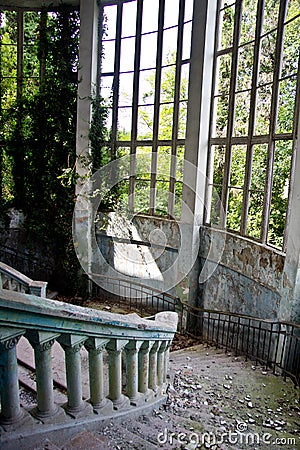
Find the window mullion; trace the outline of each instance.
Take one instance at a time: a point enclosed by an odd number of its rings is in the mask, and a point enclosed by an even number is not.
[[[158,29],[157,42],[156,72],[155,82],[154,107],[153,130],[153,141],[152,152],[151,169],[150,192],[150,214],[154,214],[156,205],[156,189],[157,167],[158,136],[159,128],[160,102],[161,77],[162,69],[162,61],[164,24],[164,20],[165,0],[160,0],[159,5]]]
[[[179,8],[178,33],[176,59],[175,87],[174,98],[173,122],[172,135],[172,146],[171,153],[172,155],[170,167],[169,199],[168,202],[168,215],[173,218],[174,215],[174,207],[175,201],[174,197],[176,180],[176,157],[177,153],[179,121],[180,105],[180,95],[181,77],[183,42],[184,22],[185,4],[185,0],[180,0]]]
[[[115,49],[114,74],[113,88],[112,105],[112,118],[111,141],[111,146],[112,160],[114,160],[116,156],[116,145],[117,135],[118,113],[119,85],[120,69],[121,44],[122,24],[122,11],[123,7],[122,3],[118,5],[117,10],[116,30]]]
[[[290,176],[289,185],[289,192],[291,192],[294,181],[294,177],[296,158],[296,153],[295,148],[299,134],[298,125],[299,116],[300,112],[300,57],[298,60],[297,84],[297,89],[295,101],[294,119],[293,124],[293,152],[292,156]],[[287,232],[290,219],[291,209],[291,195],[289,195],[288,200],[286,215],[286,220],[284,236],[283,245],[283,251],[286,251],[287,236]]]
[[[233,41],[232,58],[231,79],[229,95],[228,118],[225,161],[224,177],[221,200],[225,214],[221,213],[220,223],[221,227],[226,227],[226,217],[228,206],[229,189],[228,189],[230,178],[231,152],[231,148],[233,129],[235,102],[235,96],[238,62],[238,48],[240,36],[242,5],[242,0],[237,0],[235,10],[234,30]]]
[[[262,220],[261,239],[262,243],[267,243],[267,238],[269,225],[272,193],[273,173],[274,165],[275,143],[274,136],[275,136],[278,105],[279,87],[279,80],[281,71],[282,61],[283,43],[284,25],[287,8],[287,4],[286,0],[281,0],[280,5],[278,23],[278,28],[276,42],[274,71],[272,91],[272,95],[270,115],[269,140],[268,147],[268,152],[267,171],[265,188]]]
[[[212,152],[212,138],[211,138],[213,130],[214,130],[215,122],[214,118],[216,114],[214,110],[214,106],[213,101],[211,101],[210,114],[209,131],[210,143],[207,162],[206,181],[207,184],[205,192],[204,209],[204,223],[210,223],[211,207],[211,203],[213,186],[213,182],[214,160]],[[211,99],[214,99],[216,89],[217,61],[218,49],[218,45],[220,38],[220,21],[221,13],[220,15],[221,4],[222,0],[218,0],[217,13],[215,34],[214,39],[214,54],[213,61],[214,59],[213,67],[212,80]]]
[[[257,7],[257,16],[254,51],[253,70],[253,76],[252,80],[250,104],[249,125],[247,141],[247,145],[246,166],[244,182],[243,203],[240,232],[242,235],[246,235],[249,206],[251,184],[252,170],[253,144],[253,139],[255,123],[256,98],[259,68],[261,41],[262,28],[263,22],[264,8],[265,0],[259,0]]]
[[[136,30],[135,48],[134,67],[133,92],[132,105],[132,115],[131,134],[130,151],[131,155],[130,168],[129,189],[129,193],[128,204],[129,210],[134,211],[135,180],[136,166],[135,154],[136,156],[137,136],[138,112],[139,82],[140,84],[140,70],[141,48],[142,14],[143,16],[143,0],[138,0],[137,5]]]

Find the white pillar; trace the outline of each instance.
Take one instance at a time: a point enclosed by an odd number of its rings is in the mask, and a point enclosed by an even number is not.
[[[193,268],[189,273],[189,303],[197,306],[198,298],[198,281],[200,268],[198,258],[200,226],[203,224],[204,204],[206,184],[206,171],[209,134],[209,110],[212,88],[212,84],[214,41],[214,35],[216,24],[217,1],[201,0],[194,0],[193,27],[191,49],[190,82],[189,87],[185,159],[183,186],[183,205],[181,221],[186,228],[185,234],[186,246],[186,265]]]

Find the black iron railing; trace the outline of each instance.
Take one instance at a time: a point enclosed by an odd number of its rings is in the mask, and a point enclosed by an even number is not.
[[[179,314],[178,332],[187,333],[200,341],[223,349],[227,352],[233,352],[237,355],[242,355],[256,364],[260,364],[276,373],[291,377],[296,384],[300,386],[300,326],[292,323],[262,319],[250,316],[227,312],[196,308],[182,302],[179,298],[168,293],[162,293],[142,284],[116,278],[101,276],[101,287],[93,283],[92,293],[94,297],[123,306],[131,310],[138,311],[143,317],[164,310],[175,311]]]
[[[189,305],[184,305],[188,319],[188,324],[193,324],[193,328],[189,328],[189,333],[204,343],[222,348],[226,351],[234,352],[237,355],[243,355],[248,359],[252,360],[256,364],[260,363],[270,369],[275,373],[280,372],[284,377],[288,376],[292,378],[297,385],[300,386],[300,325],[287,322],[262,319],[254,317],[226,312],[203,309],[190,307]]]

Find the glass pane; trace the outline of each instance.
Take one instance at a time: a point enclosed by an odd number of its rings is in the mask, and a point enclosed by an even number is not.
[[[158,139],[172,139],[173,117],[174,106],[173,102],[168,104],[164,104],[160,106],[159,119],[159,132]]]
[[[101,81],[101,85],[100,89],[101,95],[104,100],[108,101],[111,99],[112,95],[113,77],[111,76],[105,76],[107,77],[102,76]]]
[[[17,47],[14,45],[2,45],[1,48],[1,66],[2,76],[7,77],[16,77],[17,75]],[[4,37],[2,42],[5,41],[5,35]]]
[[[134,210],[137,214],[138,212],[142,213],[146,213],[149,212],[150,190],[150,182],[144,181],[138,181],[138,179],[135,183],[135,187],[134,206]]]
[[[231,55],[223,55],[219,57],[218,56],[217,62],[218,66],[217,67],[217,71],[218,75],[217,80],[218,80],[217,87],[217,93],[222,94],[228,94],[230,88],[231,66],[232,59]]]
[[[262,39],[261,43],[260,60],[259,73],[258,84],[263,85],[267,83],[271,83],[273,80],[273,74],[275,62],[275,56],[276,36],[276,32],[269,34],[264,38]]]
[[[263,27],[262,33],[264,34],[276,28],[278,23],[279,8],[280,4],[280,0],[265,0],[265,5]]]
[[[162,65],[173,64],[175,64],[176,60],[177,42],[178,27],[175,28],[173,28],[165,30],[163,36],[163,46],[162,61]]]
[[[156,71],[153,69],[150,70],[140,71],[139,92],[139,104],[154,104],[154,97],[155,77]]]
[[[122,37],[129,36],[134,36],[135,34],[136,13],[137,9],[137,2],[129,2],[123,4],[122,19]]]
[[[120,71],[122,72],[129,71],[133,71],[134,69],[134,65],[135,43],[135,38],[123,38],[121,44],[121,48],[120,67]]]
[[[143,12],[142,29],[142,33],[145,33],[155,31],[158,29],[158,18],[159,4],[159,0],[144,0],[143,5]]]
[[[189,73],[190,65],[188,64],[183,64],[181,70],[181,77],[180,96],[180,100],[187,100],[188,98],[189,78]]]
[[[259,190],[264,192],[266,177],[267,162],[268,154],[268,148],[267,144],[261,144],[253,146],[252,162],[251,183],[251,188],[250,186],[251,191]]]
[[[6,78],[1,80],[1,106],[3,110],[8,108],[12,106],[12,104],[16,101],[17,87],[17,80],[15,79]],[[9,122],[5,121],[4,126],[9,126]]]
[[[189,20],[192,20],[193,12],[193,0],[186,0],[185,3],[185,19],[184,17],[185,22]]]
[[[171,66],[169,67],[163,68],[161,74],[161,85],[160,100],[162,103],[165,102],[173,101],[174,97],[175,89],[175,74],[176,68],[175,66]]]
[[[123,108],[119,108],[118,111],[118,139],[121,140],[130,140],[131,136],[131,126],[132,112],[132,108],[130,107],[125,107]]]
[[[270,120],[271,100],[271,86],[263,86],[257,90],[256,118],[255,129],[255,135],[265,135],[269,133]]]
[[[221,205],[220,200],[222,192],[222,187],[224,175],[225,153],[225,146],[211,146],[211,154],[213,165],[213,173],[212,178],[213,184],[211,206],[211,224],[219,224],[220,220],[220,209]]]
[[[242,90],[251,89],[252,84],[253,70],[254,49],[254,45],[253,44],[247,45],[239,49],[238,64],[237,82],[237,86],[236,90],[238,91]]]
[[[104,41],[103,44],[103,55],[101,61],[101,68],[103,73],[112,72],[114,71],[114,63],[115,45],[115,41]]]
[[[246,154],[247,148],[245,145],[234,145],[231,149],[231,158],[230,181],[230,187],[236,187],[243,188],[244,182],[246,158]]]
[[[165,0],[165,11],[164,24],[164,28],[165,28],[179,24],[178,23],[179,4],[179,0]]]
[[[230,185],[229,191],[228,208],[226,222],[226,227],[232,230],[239,231],[240,227],[243,199],[243,189],[245,172],[246,156],[247,147],[240,145],[233,145],[231,151]]]
[[[175,193],[174,212],[174,217],[178,217],[177,218],[181,216],[182,192],[183,185],[182,182],[177,181],[175,185]]]
[[[191,41],[192,27],[192,23],[190,22],[184,25],[183,38],[182,60],[188,59],[190,58],[191,46]]]
[[[185,147],[183,146],[179,146],[177,149],[176,168],[176,180],[182,182],[183,180],[183,173],[184,159]]]
[[[234,18],[235,9],[235,5],[233,5],[227,8],[221,13],[220,20],[221,28],[220,26],[221,31],[220,48],[227,48],[232,47],[233,43]]]
[[[229,97],[226,95],[222,95],[224,96],[219,96],[214,99],[214,112],[215,128],[213,133],[213,137],[225,137],[227,132],[228,113],[229,101]]]
[[[104,9],[104,17],[105,31],[104,38],[107,40],[111,39],[115,39],[116,33],[116,24],[117,10],[117,6],[113,5],[114,6],[106,6]]]
[[[235,99],[235,105],[234,128],[234,136],[246,136],[248,132],[249,123],[250,107],[250,97],[251,93],[249,92],[244,92],[236,94]]]
[[[254,40],[255,36],[256,25],[257,19],[256,12],[257,14],[257,0],[244,0],[243,5],[242,13],[241,28],[240,45],[241,44]]]
[[[300,7],[300,0],[289,0],[288,3],[288,8],[286,20],[290,20],[296,16],[299,15]]]
[[[241,216],[242,212],[243,194],[243,190],[237,188],[229,189],[228,206],[226,221],[226,227],[231,230],[240,231]]]
[[[127,74],[120,74],[119,81],[119,105],[122,106],[127,106],[132,104],[133,86],[133,75],[134,74],[131,73]]]
[[[300,21],[300,17],[299,17],[290,23],[285,26],[284,33],[283,57],[282,62],[282,69],[281,76],[284,77],[297,73],[298,68],[299,50],[299,37]],[[300,8],[300,4],[298,7]]]
[[[138,108],[138,134],[137,138],[142,140],[143,139],[152,139],[153,133],[153,120],[154,108],[151,104],[150,106],[143,106]]]
[[[136,163],[136,173],[138,178],[147,179],[145,180],[150,180],[151,167],[152,153],[152,149],[153,148],[144,146],[145,147],[137,147],[136,150],[136,156],[137,154]]]
[[[156,205],[155,212],[156,214],[165,216],[168,215],[168,210],[169,190],[169,182],[167,182],[157,181],[156,186]]]
[[[140,68],[142,69],[155,68],[156,64],[157,42],[157,32],[152,34],[142,36],[141,43],[141,53]]]
[[[39,61],[33,47],[29,46],[24,48],[24,70],[23,72],[25,77],[32,77],[34,76],[39,77],[39,73],[40,65]]]
[[[179,114],[178,133],[178,139],[185,139],[186,135],[187,115],[187,101],[182,101],[184,102],[180,102],[179,109]]]
[[[277,120],[276,133],[291,133],[293,130],[293,124],[295,104],[297,81],[296,77],[292,77],[284,80],[280,82],[279,87],[279,96],[278,115]]]
[[[271,203],[270,218],[268,236],[268,242],[277,247],[282,247],[285,227],[286,216],[286,212],[288,197],[292,151],[293,146],[291,141],[276,141],[274,163],[272,192]]]
[[[157,178],[158,180],[162,180],[169,181],[170,177],[170,167],[171,159],[170,154],[171,156],[171,149],[170,147],[160,146],[162,147],[158,147],[157,162]]]
[[[263,206],[264,194],[262,191],[256,190],[251,190],[250,194],[248,215],[247,226],[246,231],[247,235],[255,238],[260,239],[262,219]]]

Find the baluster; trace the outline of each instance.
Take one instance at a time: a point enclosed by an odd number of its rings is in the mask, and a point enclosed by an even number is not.
[[[163,383],[164,385],[167,381],[167,379],[169,368],[169,359],[171,343],[173,341],[167,341],[166,344],[164,359],[164,368],[163,379]]]
[[[126,391],[130,401],[130,405],[136,406],[144,400],[138,392],[138,353],[143,342],[141,341],[131,341],[125,346],[126,358]]]
[[[18,377],[18,370],[16,350],[16,346],[20,338],[25,332],[25,330],[5,328],[1,328],[0,339],[0,367],[1,381],[0,385],[1,405],[1,410],[0,423],[6,425],[11,425],[18,422],[24,418],[22,411],[20,407]]]
[[[54,404],[53,382],[51,350],[55,340],[60,334],[49,333],[40,331],[28,331],[25,335],[34,349],[36,376],[37,398],[38,404],[36,409],[32,411],[32,414],[39,419],[44,422],[49,418],[55,415],[61,414],[63,417],[63,412]]]
[[[90,338],[85,342],[85,346],[89,353],[89,372],[90,394],[90,401],[93,407],[94,412],[98,413],[101,411],[102,415],[112,410],[112,403],[108,399],[104,397],[104,390],[103,367],[103,351],[106,345],[109,341],[109,339]]]
[[[86,410],[88,407],[92,409],[91,405],[89,405],[82,400],[82,387],[81,364],[80,350],[82,346],[87,339],[87,337],[72,335],[62,335],[58,340],[65,352],[65,361],[66,371],[67,389],[68,401],[65,407],[66,412],[74,418],[86,416]]]
[[[156,341],[152,347],[150,351],[149,360],[149,388],[153,390],[156,394],[157,390],[157,356],[158,350],[161,344],[161,341]]]
[[[157,383],[160,388],[162,387],[164,382],[164,378],[165,364],[164,365],[165,359],[165,352],[167,344],[166,340],[165,342],[164,340],[160,345],[158,349],[157,358]]]
[[[138,391],[144,394],[146,402],[152,394],[153,396],[153,391],[150,391],[148,387],[149,385],[149,353],[151,349],[155,342],[156,341],[144,341],[140,349],[138,356],[138,363],[139,367],[138,372]]]
[[[129,399],[122,394],[122,350],[129,341],[127,340],[111,339],[106,347],[108,353],[109,363],[109,392],[108,399],[112,400],[114,409],[119,409],[129,404]]]

